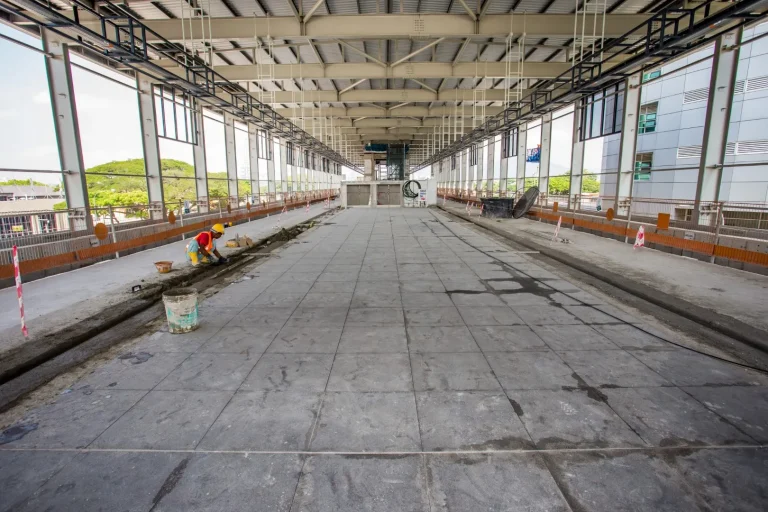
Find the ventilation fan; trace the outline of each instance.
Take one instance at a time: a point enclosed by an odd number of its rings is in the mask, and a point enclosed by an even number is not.
[[[524,194],[518,202],[514,206],[512,212],[512,217],[516,219],[520,218],[526,214],[535,203],[539,194],[539,189],[536,187],[530,187]]]

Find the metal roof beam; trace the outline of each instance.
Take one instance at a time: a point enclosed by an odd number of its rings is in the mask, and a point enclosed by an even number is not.
[[[356,119],[364,117],[416,117],[420,118],[433,117],[452,116],[456,113],[454,107],[432,107],[413,105],[409,105],[385,112],[377,108],[371,107],[332,107],[320,109],[316,108],[306,108],[302,111],[304,119],[328,117],[342,118],[346,117]],[[277,112],[287,118],[293,118],[298,110],[290,108],[277,108]],[[503,107],[486,107],[486,116],[493,116],[503,111]],[[468,108],[462,113],[464,117],[472,117],[472,110]]]

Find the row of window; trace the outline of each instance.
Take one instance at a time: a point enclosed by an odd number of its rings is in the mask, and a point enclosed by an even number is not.
[[[316,154],[306,149],[302,152],[298,151],[293,142],[287,142],[286,147],[286,161],[288,165],[296,166],[318,170],[317,163]],[[326,158],[322,157],[320,159],[321,171],[341,175],[341,165]]]

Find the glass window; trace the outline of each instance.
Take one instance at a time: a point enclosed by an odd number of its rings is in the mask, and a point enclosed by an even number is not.
[[[662,75],[661,74],[661,70],[656,70],[646,73],[644,73],[642,77],[642,82],[646,82],[653,79],[657,78]]]
[[[639,122],[639,134],[656,132],[656,125],[658,102],[654,102],[643,105],[640,107]]]
[[[645,153],[637,153],[636,156],[634,170],[634,181],[650,181],[652,164],[653,152],[647,152]]]

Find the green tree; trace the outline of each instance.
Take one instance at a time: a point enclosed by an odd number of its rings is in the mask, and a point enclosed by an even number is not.
[[[39,186],[48,186],[48,184],[33,180],[25,179],[8,179],[10,180],[0,181],[0,186],[26,186],[30,185]]]

